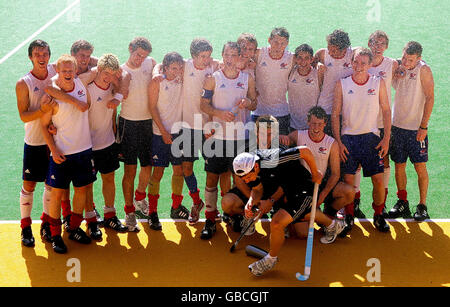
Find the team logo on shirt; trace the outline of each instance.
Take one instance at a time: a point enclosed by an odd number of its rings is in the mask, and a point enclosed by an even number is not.
[[[354,92],[350,89],[348,92],[348,94],[353,94]]]
[[[262,67],[266,67],[267,66],[266,62],[262,62],[261,65]]]
[[[378,76],[382,78],[385,78],[386,76],[386,72],[382,71],[379,71]]]
[[[39,88],[37,86],[34,88],[34,92],[39,91]]]
[[[416,78],[417,74],[413,73],[410,73],[410,75],[409,79],[416,80]]]
[[[193,77],[194,76],[194,72],[191,72],[191,74],[189,76]]]
[[[343,64],[343,67],[346,68],[351,68],[351,63],[347,62]]]
[[[166,84],[165,89],[167,92],[169,89],[169,88]]]
[[[367,94],[370,95],[375,95],[376,93],[375,89],[371,88],[372,89],[368,89]]]
[[[327,148],[323,147],[319,147],[319,153],[322,154],[326,154],[327,152]]]
[[[225,88],[226,87],[225,84],[223,84],[218,88]]]
[[[102,98],[100,96],[97,98],[97,102],[102,101]]]
[[[244,89],[244,84],[240,82],[239,81],[236,85],[236,88],[243,89]]]
[[[297,80],[294,78],[295,79],[291,80],[291,83],[297,83]]]
[[[308,84],[309,85],[314,83],[314,79],[310,78],[307,78],[306,80],[306,84]]]
[[[332,67],[334,65],[330,62],[325,66],[330,67]]]
[[[85,94],[83,90],[79,90],[78,92],[78,96],[81,97],[85,96]]]
[[[288,64],[286,63],[281,63],[280,66],[281,69],[287,69],[288,68]]]

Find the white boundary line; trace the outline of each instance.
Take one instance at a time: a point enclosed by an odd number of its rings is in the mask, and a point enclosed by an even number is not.
[[[0,64],[1,64],[14,54],[21,48],[29,42],[57,20],[62,16],[68,11],[76,5],[80,3],[80,0],[75,0],[74,2],[67,7],[43,26],[35,32],[24,41],[21,43],[7,54],[1,59],[0,60]]]
[[[450,223],[450,219],[429,219],[425,220],[422,222],[417,222],[413,219],[387,219],[385,220],[391,223],[393,222],[422,223],[430,222],[437,223]],[[3,224],[20,224],[20,220],[0,220],[0,225]],[[189,223],[185,220],[177,219],[178,220],[168,219],[160,219],[160,222],[182,222]],[[359,219],[355,218],[355,221],[364,222],[373,222],[373,219]],[[142,223],[146,223],[148,221],[145,219],[138,219],[138,221]],[[39,220],[33,220],[32,223],[36,223],[37,224],[41,223],[41,222],[40,218]],[[261,222],[270,222],[270,219],[260,219]],[[199,222],[205,222],[205,219],[200,219]],[[121,220],[122,222],[125,220]]]

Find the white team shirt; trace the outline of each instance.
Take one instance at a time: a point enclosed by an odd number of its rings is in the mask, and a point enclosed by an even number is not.
[[[58,104],[58,112],[52,116],[52,121],[57,130],[57,134],[53,136],[56,147],[65,155],[75,154],[86,150],[92,148],[92,144],[89,125],[88,111],[84,112],[79,111],[76,107],[71,104],[55,100]],[[85,87],[79,78],[75,78],[74,81],[75,85],[73,90],[65,93],[83,102],[87,102],[87,92]],[[53,84],[56,88],[55,81],[58,75],[57,75],[53,79]]]
[[[374,67],[372,67],[367,71],[371,74],[379,77],[383,79],[385,83],[386,89],[387,94],[390,107],[392,107],[391,89],[392,81],[392,74],[393,64],[395,60],[387,57],[384,57],[383,61],[378,65]],[[378,128],[383,128],[383,119],[381,109],[378,118]]]
[[[120,116],[126,119],[135,121],[152,119],[148,104],[148,85],[152,78],[153,62],[151,57],[147,57],[143,62],[139,68],[135,69],[130,68],[126,63],[121,65],[122,69],[131,74],[131,79],[129,87],[129,94],[127,98],[122,101],[121,106]]]
[[[182,103],[181,99],[182,89],[182,84],[179,79],[175,79],[170,81],[164,78],[160,83],[159,90],[159,95],[157,105],[158,112],[163,125],[167,132],[174,134],[179,132],[181,127],[182,113]],[[158,127],[153,120],[153,133],[157,135],[162,135]]]
[[[305,76],[300,75],[296,69],[290,77],[288,85],[288,97],[290,117],[290,126],[297,130],[301,130],[308,129],[307,118],[307,114],[310,109],[316,105],[320,92],[318,74],[318,69],[312,68],[309,74]]]
[[[201,130],[203,129],[203,125],[208,121],[208,115],[200,110],[200,103],[204,80],[214,72],[213,67],[209,66],[202,70],[195,68],[194,64],[192,59],[188,59],[185,64],[184,70],[182,99],[183,103],[183,127],[192,129]],[[196,118],[198,118],[196,123]]]
[[[100,87],[94,82],[93,82],[87,86],[91,99],[91,104],[88,112],[90,132],[92,143],[92,150],[100,150],[112,145],[115,141],[115,137],[113,129],[113,119],[114,109],[107,108],[107,102],[113,99],[112,90],[112,85],[105,89]]]
[[[377,124],[377,120],[380,107],[379,106],[379,97],[380,77],[369,75],[368,80],[363,84],[356,83],[351,76],[341,79],[341,83],[343,99],[342,112],[342,129],[341,135],[357,135],[369,133],[371,132],[379,136],[379,130]]]
[[[260,49],[260,51],[255,70],[256,88],[259,94],[257,98],[257,109],[252,113],[259,116],[269,114],[277,117],[289,115],[289,109],[286,97],[289,73],[291,69],[293,61],[293,54],[286,49],[281,59],[278,60],[270,58],[268,46]]]
[[[241,123],[242,125],[240,129],[232,130],[230,129],[238,127],[232,123],[227,123],[217,117],[213,117],[213,122],[219,123],[220,127],[216,128],[213,136],[215,139],[228,140],[241,140],[246,138],[244,129],[243,128],[249,116],[250,111],[237,108],[236,105],[241,98],[247,98],[249,74],[240,71],[239,74],[236,78],[232,79],[227,78],[221,70],[214,72],[213,76],[215,79],[215,85],[214,94],[212,100],[212,106],[217,109],[235,113],[235,118],[234,123]]]
[[[418,130],[422,120],[425,101],[425,95],[422,86],[420,76],[421,68],[427,64],[423,61],[420,61],[413,70],[406,70],[406,76],[401,79],[397,79],[393,81],[393,86],[396,91],[394,99],[393,114],[393,126],[404,129],[411,130]]]
[[[329,157],[331,150],[332,145],[335,141],[334,138],[326,134],[324,136],[321,141],[318,142],[311,140],[308,130],[297,131],[297,146],[307,146],[311,151],[314,157],[318,169],[324,176],[328,167]],[[301,161],[302,165],[310,171],[310,169],[306,162],[302,159]]]
[[[352,67],[351,65],[352,49],[350,46],[342,59],[336,59],[330,56],[328,51],[329,50],[325,49],[324,61],[324,65],[326,66],[326,70],[324,74],[324,78],[322,88],[318,102],[318,106],[320,106],[325,110],[327,114],[332,114],[332,107],[334,100],[334,92],[337,81],[350,75],[353,73]]]
[[[44,89],[52,83],[51,78],[56,75],[56,71],[50,63],[47,67],[47,75],[44,79],[40,79],[33,75],[31,71],[22,78],[28,87],[29,103],[28,111],[34,111],[40,109],[40,104],[39,100],[44,93]],[[28,145],[35,146],[46,145],[46,142],[42,134],[41,130],[40,119],[37,119],[24,124],[25,131],[24,142]]]

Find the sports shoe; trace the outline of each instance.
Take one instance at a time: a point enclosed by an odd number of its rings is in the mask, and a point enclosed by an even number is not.
[[[148,219],[149,227],[154,230],[162,230],[162,226],[159,220],[159,218],[157,212],[154,212],[150,214]]]
[[[97,222],[99,227],[103,227],[104,220],[103,219],[95,207],[94,210],[94,211],[96,215]]]
[[[180,205],[177,209],[171,208],[171,212],[170,217],[173,219],[179,219],[188,220],[190,213],[188,209],[182,205]]]
[[[209,220],[211,219],[206,219],[205,225],[202,231],[201,230],[201,234],[200,238],[204,240],[206,240],[211,239],[214,234],[216,231],[216,226],[215,221]]]
[[[125,215],[125,224],[128,229],[129,232],[139,232],[140,230],[140,229],[137,224],[136,216],[134,212],[132,212]]]
[[[378,230],[381,232],[388,232],[390,231],[390,227],[389,226],[386,222],[385,219],[382,214],[378,215],[375,215],[373,218],[374,224],[377,230]]]
[[[133,204],[135,208],[135,214],[140,218],[144,218],[144,219],[148,218],[149,206],[148,200],[145,198],[139,201],[138,201],[135,199],[133,199]]]
[[[204,206],[204,202],[201,200],[202,201],[198,204],[193,204],[193,206],[191,208],[190,213],[188,219],[190,225],[193,225],[197,223],[200,217],[200,213]]]
[[[427,208],[426,205],[422,204],[418,204],[416,208],[416,212],[414,214],[414,220],[419,221],[423,221],[430,218],[427,212]]]
[[[23,228],[21,232],[21,240],[23,245],[27,247],[34,247],[35,245],[35,240],[33,235],[32,232],[31,226],[26,226],[28,227]]]
[[[360,209],[360,200],[359,198],[355,198],[353,202],[354,204],[354,216],[360,218],[366,217],[365,216]]]
[[[344,219],[344,229],[340,232],[339,237],[343,238],[344,237],[350,232],[354,224],[354,216],[347,214]]]
[[[99,223],[97,222],[90,222],[92,223],[88,223],[87,228],[89,235],[93,240],[101,240],[102,238],[102,233],[100,229],[99,228]]]
[[[222,223],[222,216],[219,210],[216,209],[215,212],[216,213],[215,217],[215,221],[220,223],[221,221]]]
[[[51,239],[52,247],[54,251],[55,252],[59,254],[64,254],[67,252],[67,248],[61,236],[59,235],[55,235],[57,236],[52,236]]]
[[[104,220],[104,226],[105,228],[109,228],[119,232],[125,232],[128,230],[127,226],[123,225],[119,219],[118,220],[117,216],[114,216],[114,217],[107,219]]]
[[[243,215],[239,214],[235,214],[230,217],[230,224],[234,232],[239,232],[239,234],[242,230],[242,227]]]
[[[399,199],[395,205],[393,207],[388,213],[389,217],[392,218],[397,218],[401,216],[406,217],[410,216],[411,214],[408,201],[401,200]]]
[[[87,244],[91,243],[91,238],[79,227],[74,230],[70,230],[69,239],[70,239],[79,243],[83,244]]]
[[[70,220],[71,216],[70,214],[68,215],[67,216],[63,218],[63,226],[65,230],[65,231],[69,232],[70,230]]]
[[[43,240],[47,242],[51,243],[51,236],[50,223],[48,222],[42,222],[40,228],[40,235]]]
[[[253,219],[244,217],[244,218],[241,222],[241,229],[242,227],[241,234],[245,229],[245,228],[251,224],[252,224],[248,229],[247,230],[244,234],[244,235],[249,236],[255,233],[255,226],[254,222],[253,225],[252,223]]]
[[[248,266],[250,272],[256,276],[260,276],[274,267],[278,260],[278,258],[272,259],[271,259],[267,256],[266,256],[261,259],[253,263]]]
[[[328,227],[323,227],[325,234],[321,237],[320,241],[324,244],[328,244],[333,243],[338,235],[344,230],[345,226],[345,222],[342,220],[338,219],[334,219],[332,224]]]

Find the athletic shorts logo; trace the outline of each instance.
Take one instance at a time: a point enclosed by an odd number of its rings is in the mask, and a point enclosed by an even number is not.
[[[375,95],[376,93],[375,89],[371,89],[373,88],[369,89],[368,89],[367,93],[369,94],[367,95]]]

